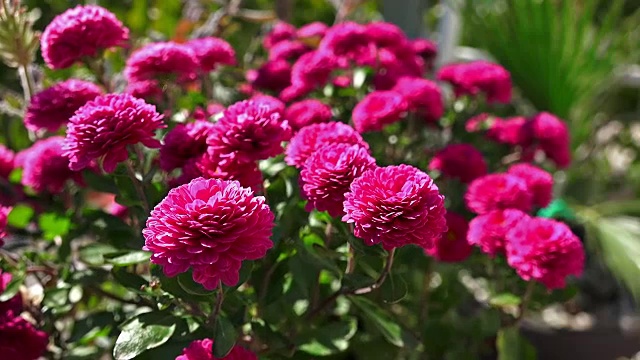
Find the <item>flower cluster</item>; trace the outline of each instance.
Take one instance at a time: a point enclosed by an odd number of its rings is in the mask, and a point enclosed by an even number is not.
[[[448,82],[453,85],[456,96],[469,95],[474,96],[480,93],[485,95],[489,103],[508,103],[511,101],[512,89],[511,77],[508,71],[499,65],[483,61],[474,61],[476,62],[446,65],[439,70],[437,76],[439,80]]]

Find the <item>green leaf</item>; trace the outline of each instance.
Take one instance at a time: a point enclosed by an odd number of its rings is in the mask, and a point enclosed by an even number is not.
[[[489,301],[490,305],[500,308],[504,307],[513,306],[518,306],[521,302],[521,298],[514,294],[510,293],[502,293],[492,297]]]
[[[138,293],[143,293],[142,288],[148,285],[148,281],[136,274],[130,272],[124,267],[114,267],[112,270],[112,274],[119,283],[127,288],[132,290]]]
[[[205,289],[201,284],[195,282],[192,277],[192,270],[184,273],[177,275],[177,281],[181,288],[186,292],[193,295],[200,295],[204,296],[213,295],[215,291]]]
[[[535,348],[525,339],[521,336],[518,328],[516,327],[502,328],[498,333],[496,344],[498,352],[498,360],[534,360],[537,358]]]
[[[65,236],[70,231],[72,223],[71,224],[71,219],[68,218],[55,213],[45,213],[40,216],[38,221],[39,227],[43,233],[43,237],[48,240],[52,240],[58,236]]]
[[[176,327],[176,320],[173,316],[162,313],[146,313],[140,315],[123,325],[122,330],[116,341],[114,349],[114,358],[117,360],[128,360],[133,359],[147,350],[157,347],[165,343],[170,339],[174,332]]]
[[[372,322],[385,338],[390,343],[398,347],[404,347],[403,331],[400,325],[396,323],[392,317],[385,311],[378,306],[378,305],[367,299],[362,297],[352,296],[350,298],[353,304],[361,310],[368,320]]]
[[[332,323],[328,325],[312,330],[300,335],[297,344],[299,349],[311,355],[318,356],[327,356],[343,352],[349,348],[349,342],[355,334],[357,330],[357,321],[353,318],[349,318],[337,323]]]
[[[111,254],[105,254],[104,257],[108,263],[119,266],[127,266],[141,263],[145,263],[149,261],[151,253],[146,251],[133,251],[123,254],[115,253]]]
[[[216,358],[223,358],[229,354],[235,344],[237,336],[236,331],[232,323],[225,317],[219,314],[216,320],[215,333],[213,348],[213,353]]]
[[[15,296],[19,291],[20,287],[24,280],[25,274],[20,272],[18,273],[12,274],[12,279],[7,285],[4,291],[0,295],[0,302],[4,302],[9,300]]]
[[[94,243],[86,246],[79,251],[80,260],[90,265],[96,266],[100,266],[105,264],[105,255],[106,255],[118,252],[115,248],[109,245],[105,244]]]
[[[29,224],[34,214],[34,210],[30,207],[25,205],[20,204],[15,206],[10,213],[7,220],[8,225],[17,228],[22,229],[26,228]]]
[[[391,304],[398,303],[406,297],[408,293],[408,287],[406,282],[401,276],[393,274],[389,274],[385,282],[381,285],[380,291],[382,298],[385,303]]]

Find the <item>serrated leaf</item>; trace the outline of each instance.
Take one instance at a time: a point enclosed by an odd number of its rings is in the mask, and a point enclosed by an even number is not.
[[[133,359],[147,350],[157,347],[167,342],[174,333],[176,326],[174,317],[170,315],[155,313],[145,313],[126,323],[123,327],[116,341],[114,349],[114,358],[117,360],[128,360]]]
[[[215,334],[213,348],[213,355],[217,358],[223,358],[229,354],[235,344],[237,336],[236,331],[232,323],[225,317],[219,314],[216,321]]]
[[[112,254],[105,254],[104,257],[107,262],[114,265],[119,266],[127,266],[141,263],[145,263],[149,261],[151,253],[146,251],[132,251],[127,253],[120,255],[116,253]]]
[[[362,311],[362,312],[376,327],[388,342],[398,347],[404,347],[403,331],[400,325],[396,323],[390,315],[376,304],[365,298],[356,296],[349,297],[353,304]]]

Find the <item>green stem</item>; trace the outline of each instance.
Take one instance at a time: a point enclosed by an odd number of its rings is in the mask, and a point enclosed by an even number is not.
[[[216,305],[214,310],[211,315],[210,320],[214,327],[215,328],[217,320],[222,308],[222,306],[224,299],[224,292],[222,284],[222,282],[219,282],[218,288],[218,292],[216,298]]]

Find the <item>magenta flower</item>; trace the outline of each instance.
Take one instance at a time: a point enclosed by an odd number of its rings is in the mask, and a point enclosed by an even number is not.
[[[192,342],[187,348],[183,349],[183,353],[174,360],[258,360],[257,355],[239,345],[235,345],[227,356],[221,359],[214,357],[212,347],[215,340],[207,339],[197,340]]]
[[[93,5],[79,5],[55,17],[51,23],[47,26],[42,35],[41,42],[42,55],[48,67],[52,69],[61,69],[69,67],[78,61],[82,61],[84,57],[96,57],[101,50],[113,47],[122,46],[128,41],[129,31],[116,17],[113,13],[101,7]]]
[[[0,206],[0,247],[4,245],[4,243],[2,239],[7,236],[7,232],[6,231],[8,216],[12,209],[12,207]],[[4,290],[3,288],[2,291]]]
[[[465,194],[464,199],[468,209],[477,214],[482,215],[494,210],[508,209],[511,208],[529,212],[532,206],[532,194],[525,181],[516,176],[508,174],[489,174],[474,180],[469,186]]]
[[[508,103],[511,101],[512,89],[511,77],[509,72],[500,65],[495,64],[484,61],[476,61],[474,62],[446,65],[438,71],[437,78],[442,81],[447,81],[453,85],[456,96],[468,95],[475,96],[480,93],[484,93],[489,103]]]
[[[161,170],[170,171],[185,166],[189,160],[200,157],[207,152],[207,137],[211,134],[214,123],[204,120],[191,123],[179,124],[166,134],[164,141],[164,145],[161,147],[159,156]]]
[[[15,316],[10,316],[0,317],[0,348],[3,358],[14,360],[34,360],[39,359],[43,356],[48,344],[48,336],[45,332],[35,329],[31,323],[16,314]]]
[[[162,101],[163,95],[163,91],[160,84],[157,80],[142,80],[138,81],[128,82],[125,92],[137,98],[158,102]]]
[[[220,162],[229,161],[240,163],[257,161],[281,154],[283,151],[282,142],[291,139],[291,129],[287,121],[283,119],[279,109],[275,109],[266,102],[246,100],[232,105],[223,113],[223,117],[215,124],[207,141],[209,156],[218,157]]]
[[[43,129],[54,132],[67,123],[78,108],[102,94],[102,90],[96,85],[86,81],[71,79],[54,85],[38,93],[32,98],[27,110],[24,118],[25,126],[29,129],[35,131]]]
[[[329,28],[326,24],[317,21],[305,25],[299,28],[296,33],[296,37],[306,43],[308,42],[315,43],[320,41],[324,36]]]
[[[150,261],[162,266],[165,274],[170,277],[186,272],[189,268],[193,268],[193,279],[208,289],[215,289],[221,282],[230,287],[238,283],[241,264],[243,260],[254,260],[262,258],[273,245],[270,238],[274,224],[274,216],[262,196],[255,196],[249,188],[240,187],[240,182],[199,178],[171,190],[168,195],[152,211],[143,233],[145,240],[144,249],[153,253]]]
[[[546,112],[542,112],[533,117],[530,121],[534,137],[537,141],[547,157],[557,164],[556,165],[562,168],[569,166],[571,159],[570,136],[567,125],[560,119],[554,115]]]
[[[438,188],[427,174],[410,165],[401,165],[377,168],[368,171],[354,181],[345,197],[343,221],[354,225],[354,235],[363,240],[368,246],[381,243],[384,248],[388,250],[410,244],[414,244],[426,249],[432,248],[435,241],[447,231],[445,216],[444,197],[440,193]]]
[[[344,22],[335,25],[328,29],[325,35],[319,45],[318,51],[334,57],[340,67],[348,67],[351,62],[361,66],[366,65],[372,66],[375,65],[376,51],[376,47],[365,26],[352,22]]]
[[[374,91],[366,96],[357,104],[353,110],[352,117],[355,129],[361,133],[371,131],[380,131],[385,126],[393,123],[399,120],[405,114],[408,109],[408,103],[402,95],[394,91]]]
[[[572,275],[579,276],[583,273],[585,258],[585,251],[579,238],[571,232],[570,228],[563,223],[554,220],[542,218],[531,218],[527,221],[522,221],[507,233],[506,251],[508,264],[515,269],[519,276],[527,281],[534,280],[543,284],[550,290],[566,287],[566,277]]]
[[[495,210],[483,215],[478,216],[471,220],[467,237],[468,243],[479,247],[485,253],[493,256],[505,253],[505,245],[507,232],[516,226],[521,221],[527,220],[529,216],[520,210],[512,209]]]
[[[286,152],[285,162],[290,165],[300,168],[304,166],[308,158],[321,147],[332,143],[341,144],[357,145],[369,149],[368,145],[364,140],[361,135],[348,125],[338,122],[330,122],[328,123],[315,124],[304,127],[292,138],[287,147]]]
[[[306,95],[314,90],[327,84],[332,73],[337,67],[337,62],[336,58],[329,54],[317,51],[312,51],[301,56],[293,65],[291,73],[291,86],[283,90],[280,96],[284,101],[290,101],[302,96]]]
[[[185,183],[198,176],[217,179],[238,181],[244,187],[251,188],[253,191],[258,192],[263,190],[263,178],[262,173],[255,162],[239,162],[233,161],[221,162],[215,161],[219,156],[210,156],[207,153],[194,163],[195,169],[189,167],[189,164],[183,168],[182,182]],[[198,174],[196,177],[190,174]],[[189,177],[185,177],[186,173]]]
[[[188,41],[185,45],[193,51],[199,63],[201,71],[208,72],[215,70],[220,65],[236,65],[235,51],[229,43],[219,38],[213,37],[206,37]]]
[[[539,168],[529,164],[522,163],[520,164],[513,165],[509,168],[508,173],[517,176],[524,180],[532,193],[533,201],[534,205],[541,208],[548,206],[552,199],[553,195],[553,178],[551,174]]]
[[[127,60],[124,72],[126,78],[129,83],[133,83],[148,80],[168,80],[173,76],[180,82],[187,82],[195,80],[197,76],[196,70],[199,68],[200,63],[196,55],[191,48],[182,44],[171,42],[159,42],[148,44],[135,51]]]
[[[422,39],[418,38],[411,41],[411,44],[416,54],[423,58],[425,62],[428,69],[432,69],[438,51],[437,44],[427,39]]]
[[[403,77],[398,80],[392,90],[402,95],[408,103],[409,109],[420,113],[428,121],[437,121],[443,116],[444,110],[444,106],[442,94],[440,88],[433,82],[426,79],[419,78]]]
[[[40,193],[46,191],[53,194],[61,193],[64,189],[67,180],[73,180],[78,183],[82,183],[82,173],[71,170],[69,158],[64,153],[63,147],[65,138],[58,135],[35,142],[25,153],[23,164],[22,184],[31,188]]]
[[[320,148],[309,158],[300,174],[304,198],[308,200],[307,208],[308,212],[314,208],[320,211],[327,211],[331,216],[336,217],[344,215],[343,202],[352,182],[368,170],[375,168],[375,159],[369,155],[368,149],[358,145],[342,144],[329,144]]]
[[[432,247],[424,251],[429,255],[442,262],[461,262],[468,258],[472,252],[472,247],[467,241],[468,223],[465,218],[458,214],[447,211],[445,216],[448,230],[435,240]]]
[[[269,61],[286,60],[294,60],[313,49],[299,41],[285,40],[278,43],[271,48],[269,52],[268,59]]]
[[[276,23],[272,29],[267,35],[264,39],[263,43],[264,49],[270,49],[279,42],[292,39],[295,35],[297,30],[294,26],[285,22],[279,21],[281,22]]]
[[[10,149],[6,147],[2,144],[0,144],[0,178],[8,178],[11,173],[15,167],[15,153]]]
[[[87,167],[92,160],[102,160],[103,169],[107,172],[113,172],[118,163],[125,161],[128,157],[127,147],[140,143],[151,148],[157,148],[161,146],[160,142],[154,138],[156,130],[167,127],[162,121],[163,116],[156,112],[155,107],[127,94],[108,94],[97,98],[77,110],[74,116],[70,119],[64,146],[65,154],[70,160],[69,168],[76,171]]]
[[[312,124],[329,122],[332,117],[332,112],[331,107],[316,99],[307,99],[292,104],[288,107],[285,113],[285,117],[289,122],[294,130],[299,130],[304,127]]]
[[[291,85],[291,66],[286,60],[276,60],[274,61],[266,61],[261,67],[256,70],[248,70],[246,76],[251,85],[256,88],[270,90],[275,92],[279,92]]]
[[[464,183],[468,183],[479,177],[487,174],[487,164],[481,152],[473,146],[469,144],[451,144],[440,150],[434,157],[429,164],[429,170],[439,170],[445,177],[457,179]]]

